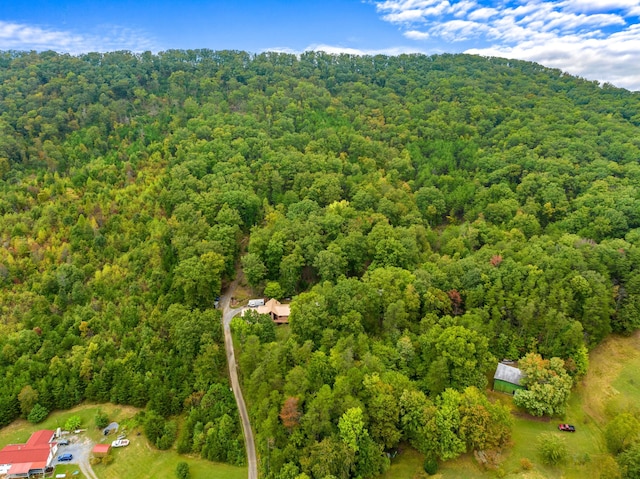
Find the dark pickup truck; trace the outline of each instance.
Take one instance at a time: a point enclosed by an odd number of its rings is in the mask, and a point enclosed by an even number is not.
[[[559,424],[558,428],[560,431],[571,432],[575,432],[576,430],[574,426],[569,424]]]

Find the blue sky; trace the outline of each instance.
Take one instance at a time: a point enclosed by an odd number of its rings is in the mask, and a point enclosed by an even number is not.
[[[593,80],[610,83],[633,90],[640,90],[640,0],[508,0],[491,2],[484,0],[353,0],[253,1],[157,0],[153,1],[7,0],[0,2],[0,49],[45,50],[74,53],[94,51],[129,50],[134,51],[200,48],[246,50],[252,52],[274,50],[298,53],[307,50],[319,50],[360,54],[375,53],[395,54],[404,52],[443,53],[465,52],[530,60]]]

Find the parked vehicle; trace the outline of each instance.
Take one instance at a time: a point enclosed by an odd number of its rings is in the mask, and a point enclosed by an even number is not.
[[[120,440],[113,441],[111,445],[111,446],[115,448],[120,447],[124,447],[129,445],[130,441],[126,439],[118,439]]]
[[[248,301],[248,305],[249,307],[253,307],[264,306],[265,302],[263,298],[259,298],[261,299],[251,299]]]
[[[73,455],[69,453],[67,453],[65,454],[59,455],[57,459],[60,462],[67,462],[72,460],[73,459]]]
[[[57,443],[60,446],[64,446],[69,445],[69,440],[65,439],[64,439],[57,441]]]
[[[569,424],[559,424],[558,428],[560,431],[571,432],[575,432],[576,430],[574,426]]]

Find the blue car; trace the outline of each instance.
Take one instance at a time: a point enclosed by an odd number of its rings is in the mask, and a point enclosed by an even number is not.
[[[63,462],[70,461],[73,459],[73,455],[69,453],[67,453],[65,454],[59,455],[57,459],[59,462]]]

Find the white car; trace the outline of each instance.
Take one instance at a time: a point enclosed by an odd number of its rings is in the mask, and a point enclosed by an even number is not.
[[[115,448],[120,447],[124,447],[129,445],[130,441],[126,439],[118,439],[120,440],[113,441],[111,445],[111,446]]]

